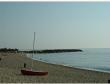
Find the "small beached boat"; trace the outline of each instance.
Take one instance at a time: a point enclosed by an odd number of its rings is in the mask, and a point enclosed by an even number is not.
[[[26,67],[26,63],[25,65],[24,69],[21,69],[21,73],[24,75],[37,76],[43,76],[48,75],[48,72],[46,71],[36,71],[32,69],[33,65],[33,59],[32,61],[32,65],[31,69],[26,69],[25,67]],[[34,51],[35,39],[35,33],[34,31],[34,37],[33,44],[33,48],[32,59],[33,57]]]
[[[48,72],[44,71],[35,71],[27,69],[22,69],[21,72],[23,75],[29,75],[40,76],[44,76],[48,74]]]

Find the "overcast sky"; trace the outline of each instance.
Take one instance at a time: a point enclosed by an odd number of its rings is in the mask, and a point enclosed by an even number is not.
[[[50,49],[69,48],[110,48],[110,2],[83,2],[84,3],[78,2],[68,2],[70,3],[64,2],[51,2],[53,3],[47,2],[41,2],[43,3],[37,2],[32,2],[26,3],[20,2],[22,3],[14,2],[8,2],[6,3],[0,2],[0,48],[6,47],[9,48],[28,49],[32,49],[33,37],[33,33],[36,32],[36,43],[35,48],[38,49]]]

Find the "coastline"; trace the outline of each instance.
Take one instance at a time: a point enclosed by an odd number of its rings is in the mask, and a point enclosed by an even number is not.
[[[3,83],[107,83],[110,78],[110,73],[101,72],[88,70],[76,68],[60,65],[46,63],[39,61],[34,60],[34,67],[35,65],[34,69],[37,70],[43,70],[48,71],[49,74],[46,76],[23,76],[20,71],[23,67],[24,62],[25,63],[27,64],[27,68],[30,68],[31,66],[31,61],[32,59],[27,57],[26,54],[18,53],[0,53],[0,59],[1,57],[0,64],[0,82]]]
[[[79,49],[46,49],[44,50],[36,50],[32,51],[34,50],[26,51],[21,51],[19,52],[30,53],[34,53],[32,52],[36,53],[40,53],[38,54],[46,53],[44,54],[49,53],[47,54],[52,53],[58,53],[71,52],[83,52],[83,50]]]

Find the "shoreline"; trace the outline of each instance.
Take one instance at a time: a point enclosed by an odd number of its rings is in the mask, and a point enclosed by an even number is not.
[[[65,67],[73,69],[83,70],[88,71],[95,72],[104,73],[108,74],[106,73],[110,74],[110,72],[105,72],[107,71],[103,72],[105,71],[99,71],[94,69],[84,68],[77,67],[64,65],[63,64],[61,65],[62,64],[57,64],[45,62],[44,61],[34,60],[36,61],[44,63],[51,65],[56,65],[54,66],[58,65],[57,66]]]
[[[93,69],[87,68],[82,68],[73,66],[63,65],[63,64],[51,63],[44,61],[40,60],[42,61],[38,60],[34,60],[36,61],[45,63],[54,65],[63,66],[69,68],[79,69],[84,70],[88,70],[86,71],[90,70],[89,71],[97,72],[106,73],[110,74],[110,72],[102,70]]]
[[[23,76],[20,71],[23,67],[23,66],[24,61],[27,65],[27,68],[30,68],[31,66],[31,61],[32,59],[27,57],[26,54],[16,53],[3,53],[1,54],[0,52],[0,57],[2,58],[0,62],[0,82],[3,83],[107,83],[110,78],[110,73],[101,72],[97,71],[94,71],[82,69],[71,67],[61,65],[46,63],[40,61],[34,60],[34,69],[37,70],[43,70],[48,71],[49,74],[46,76],[40,77],[42,76]]]
[[[110,71],[99,70],[97,69],[87,68],[83,68],[82,66],[82,68],[75,66],[71,66],[62,64],[52,63],[47,62],[49,61],[45,61],[38,59],[40,60],[33,59],[33,60],[45,63],[54,65],[58,65],[62,66],[67,67],[78,69],[86,70],[99,72],[103,73],[107,73],[110,74]],[[30,53],[26,55],[32,55]],[[26,56],[28,57],[32,59],[30,56]]]

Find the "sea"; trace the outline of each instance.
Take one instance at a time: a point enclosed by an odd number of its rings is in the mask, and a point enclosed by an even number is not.
[[[48,63],[61,65],[66,66],[77,68],[96,71],[103,72],[105,72],[110,73],[110,48],[84,48],[80,50],[83,50],[83,52],[72,52],[56,53],[50,53],[46,54],[48,53],[42,54],[34,54],[32,58],[32,56],[31,54],[27,54],[28,57],[30,57],[34,60],[36,60]]]

